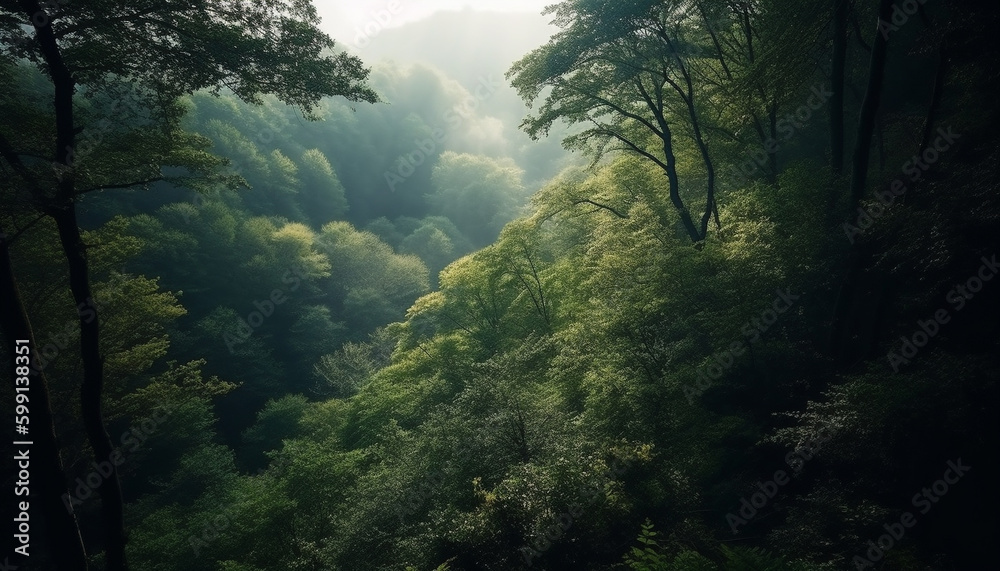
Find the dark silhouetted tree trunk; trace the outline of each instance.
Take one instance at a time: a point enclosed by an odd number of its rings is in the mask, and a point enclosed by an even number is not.
[[[103,359],[99,350],[99,323],[97,307],[92,298],[86,253],[76,220],[75,203],[70,201],[66,206],[54,214],[61,241],[69,266],[70,287],[80,315],[81,349],[83,364],[83,381],[81,387],[81,412],[85,430],[98,463],[108,461],[113,451],[112,441],[105,427],[102,410],[103,376]],[[119,477],[117,469],[112,462],[108,462],[112,472],[99,487],[102,501],[102,515],[104,520],[106,551],[109,571],[123,571],[127,569],[124,551],[126,540],[124,528],[124,508]]]
[[[831,74],[830,123],[831,168],[834,173],[838,175],[843,171],[844,127],[844,98],[847,45],[847,29],[849,10],[848,0],[834,0],[832,70]]]
[[[892,0],[880,0],[879,12],[875,38],[872,49],[867,86],[861,109],[852,163],[851,194],[852,204],[856,204],[865,194],[870,157],[870,146],[882,93],[882,85],[890,31],[882,25],[891,19]]]
[[[83,365],[83,378],[81,386],[81,413],[86,433],[98,463],[107,461],[113,449],[112,442],[106,430],[102,413],[103,371],[103,360],[99,350],[99,322],[97,309],[92,300],[86,251],[77,225],[75,209],[75,181],[72,167],[75,132],[73,105],[75,81],[64,61],[51,26],[35,24],[35,33],[53,83],[56,130],[56,161],[66,167],[60,174],[55,203],[48,206],[47,211],[56,222],[62,247],[68,262],[70,286],[80,316],[81,350]],[[112,465],[111,472],[98,489],[101,496],[107,566],[108,571],[126,571],[124,514],[119,475],[116,467]],[[20,4],[25,14],[34,22],[33,15],[43,10],[37,0],[21,0]]]
[[[50,557],[60,571],[84,571],[88,569],[85,550],[75,515],[69,503],[64,504],[62,499],[68,492],[56,434],[47,381],[42,371],[33,366],[28,366],[29,391],[31,407],[30,439],[34,458],[32,475],[38,480],[46,538],[50,548]],[[27,339],[33,353],[38,350],[13,271],[8,240],[0,231],[0,311],[2,327],[13,347],[17,339]]]
[[[671,141],[671,133],[665,123],[661,126],[665,135],[663,145],[666,161],[666,166],[665,173],[668,179],[669,191],[669,195],[671,202],[677,211],[684,227],[692,242],[697,243],[704,237],[699,232],[692,219],[690,212],[684,204],[679,193],[679,178],[676,171],[676,158],[673,152]]]

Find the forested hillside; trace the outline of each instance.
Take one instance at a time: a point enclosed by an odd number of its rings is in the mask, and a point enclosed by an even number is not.
[[[1,568],[69,571],[500,570],[772,571],[795,570],[973,570],[994,568],[998,430],[1000,220],[998,111],[1000,6],[961,0],[832,1],[563,0],[545,9],[552,38],[509,61],[506,77],[474,73],[508,57],[485,32],[490,16],[474,12],[440,13],[430,25],[384,30],[368,49],[343,48],[323,31],[309,1],[0,1],[0,293],[4,378],[0,401],[11,443],[3,465],[7,532]],[[420,63],[380,60],[394,41],[431,56]],[[510,137],[511,120],[532,142]],[[433,25],[455,30],[436,40]]]

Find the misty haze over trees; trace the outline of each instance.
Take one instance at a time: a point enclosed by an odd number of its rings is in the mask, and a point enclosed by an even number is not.
[[[998,364],[998,108],[1000,7],[965,0],[829,1],[561,0],[548,7],[445,10],[448,1],[375,3],[355,27],[320,19],[332,2],[0,0],[0,293],[4,380],[0,400],[11,445],[2,462],[7,530],[1,568],[71,571],[470,570],[955,570],[991,568],[997,526]]]

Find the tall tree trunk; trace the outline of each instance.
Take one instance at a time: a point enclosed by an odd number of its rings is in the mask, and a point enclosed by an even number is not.
[[[831,169],[837,176],[843,171],[844,127],[844,102],[845,76],[847,45],[847,28],[849,12],[849,0],[834,0],[832,69],[831,74],[830,123]]]
[[[733,83],[734,78],[726,59],[724,50],[713,25],[704,7],[703,2],[698,2],[697,6],[713,44],[716,58],[719,62],[728,80]],[[762,147],[766,149],[769,137],[768,132],[764,130],[764,125],[757,111],[753,109],[754,105],[751,101],[749,113],[753,121],[753,126],[759,138]],[[776,175],[776,162],[775,153],[767,153],[770,171],[768,178],[772,183]],[[774,140],[775,132],[775,120],[773,109],[770,114],[771,120],[771,127],[770,138]],[[719,227],[719,221],[714,198],[712,207],[715,213],[716,223]],[[759,88],[760,95],[764,97],[763,88]]]
[[[929,104],[922,133],[920,145],[918,149],[918,156],[921,156],[928,146],[930,142],[941,101],[945,81],[949,68],[949,54],[948,50],[947,39],[944,39],[939,46],[938,53],[938,65],[936,71]]]
[[[878,347],[882,319],[879,312],[870,308],[857,312],[858,316],[851,317],[852,308],[863,303],[866,296],[871,297],[871,291],[876,291],[880,299],[891,297],[895,285],[888,276],[882,275],[868,278],[869,284],[878,284],[866,293],[862,284],[864,269],[870,265],[874,250],[871,244],[863,243],[854,247],[848,260],[847,274],[836,303],[831,338],[831,352],[841,365],[849,365],[853,359],[873,358]],[[944,85],[949,66],[946,41],[939,46],[939,58],[934,77],[931,95],[920,141],[916,150],[917,156],[921,155],[930,143],[936,118],[940,107]],[[886,307],[889,302],[875,303],[874,307]],[[911,191],[921,182],[917,181],[910,187]],[[851,333],[856,333],[857,340],[852,338]]]
[[[658,29],[657,33],[671,53],[684,79],[684,88],[664,76],[664,81],[670,84],[684,102],[691,120],[696,142],[704,160],[708,174],[707,203],[700,231],[695,225],[688,209],[684,206],[679,194],[679,185],[676,170],[676,159],[672,149],[672,134],[663,111],[661,91],[657,90],[657,100],[659,107],[654,113],[662,133],[663,149],[666,160],[668,179],[670,183],[670,196],[672,202],[679,212],[683,223],[693,243],[698,243],[707,236],[707,225],[714,208],[714,192],[715,180],[714,169],[710,156],[701,136],[700,125],[694,104],[693,87],[690,71],[682,59],[676,47],[664,29]]]
[[[69,496],[51,407],[47,380],[41,370],[29,364],[28,378],[32,417],[30,436],[25,438],[33,443],[35,475],[39,485],[42,513],[46,523],[44,527],[52,561],[60,571],[87,571],[88,567],[84,545],[71,503],[64,503],[62,498]],[[12,347],[18,339],[27,339],[33,353],[38,349],[14,274],[7,239],[0,228],[0,321]]]
[[[114,449],[112,441],[105,427],[102,410],[103,378],[103,358],[99,349],[99,327],[98,310],[92,298],[87,258],[84,244],[77,225],[74,202],[70,202],[53,214],[69,268],[70,287],[80,315],[81,349],[83,364],[83,382],[81,386],[81,412],[86,433],[98,463],[105,462],[111,467],[111,474],[104,480],[99,488],[102,501],[102,514],[104,522],[106,556],[109,571],[126,571],[125,551],[124,508],[118,471],[113,462],[108,461]]]
[[[707,176],[706,203],[704,212],[702,216],[700,230],[702,238],[707,237],[707,229],[713,212],[716,212],[715,220],[717,228],[721,226],[715,206],[715,171],[713,162],[707,145],[704,141],[701,132],[700,125],[696,116],[692,102],[690,105],[690,110],[694,127],[694,133],[696,142],[706,168]]]
[[[702,134],[700,122],[694,100],[693,81],[687,67],[682,64],[680,68],[685,81],[686,94],[679,93],[685,102],[692,126],[694,138],[706,169],[707,177],[706,202],[705,210],[701,220],[700,235],[703,240],[706,236],[709,222],[715,206],[715,171],[710,152]],[[719,225],[718,216],[715,222]],[[674,56],[678,58],[680,64],[679,56]]]
[[[33,16],[43,10],[37,0],[19,0],[22,9],[34,26],[35,34],[53,82],[56,131],[55,160],[64,168],[60,173],[55,202],[46,209],[56,222],[63,250],[67,258],[71,291],[80,313],[81,349],[84,373],[81,388],[81,412],[86,433],[98,463],[108,460],[114,447],[105,427],[102,413],[103,361],[99,348],[99,323],[98,312],[91,298],[88,264],[75,213],[75,178],[72,166],[75,137],[73,101],[75,81],[63,58],[51,25],[39,25]],[[112,465],[111,472],[98,489],[101,496],[107,566],[108,571],[126,571],[124,514],[119,475],[116,467]]]
[[[865,193],[870,159],[870,144],[875,125],[875,120],[880,104],[885,64],[887,54],[889,30],[883,28],[883,22],[889,22],[891,18],[892,0],[880,0],[878,19],[869,68],[868,82],[860,113],[852,163],[852,174],[850,191],[852,205],[856,205]]]
[[[672,204],[678,212],[682,223],[685,229],[693,243],[700,242],[703,237],[699,232],[693,221],[689,211],[683,202],[679,194],[679,179],[676,170],[676,158],[672,150],[670,129],[664,130],[663,148],[666,160],[666,167],[665,172],[668,179],[669,189],[669,196]]]

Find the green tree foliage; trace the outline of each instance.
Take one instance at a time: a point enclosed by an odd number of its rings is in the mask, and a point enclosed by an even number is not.
[[[314,374],[318,379],[316,390],[320,395],[344,398],[354,395],[365,384],[371,379],[374,373],[388,365],[396,342],[389,330],[384,327],[373,332],[367,341],[357,343],[347,342],[334,353],[322,356],[314,368]]]
[[[358,231],[346,222],[332,222],[323,226],[317,238],[336,271],[330,278],[330,286],[342,294],[342,309],[345,320],[352,331],[369,331],[394,319],[401,314],[418,295],[426,291],[429,287],[427,269],[417,256],[397,254],[374,234]]]
[[[308,149],[301,156],[299,171],[303,187],[309,199],[303,199],[303,209],[309,213],[312,220],[324,222],[343,218],[348,209],[344,188],[326,157],[319,149]]]
[[[689,3],[680,1],[658,2],[612,3],[585,0],[564,2],[547,8],[555,17],[554,22],[564,29],[547,43],[517,62],[508,73],[522,98],[531,103],[541,96],[545,98],[537,114],[526,118],[522,126],[532,138],[546,134],[557,119],[587,127],[563,140],[566,147],[590,151],[598,161],[606,152],[621,150],[635,154],[657,165],[668,180],[668,194],[689,238],[696,242],[704,238],[715,206],[715,178],[713,162],[702,131],[700,100],[694,89],[695,73],[693,61],[702,55],[687,7]],[[688,135],[700,153],[706,170],[705,208],[698,224],[681,194],[678,172],[679,134]]]
[[[313,369],[322,356],[336,351],[344,341],[361,341],[376,328],[401,318],[409,305],[428,288],[427,272],[419,258],[398,254],[370,233],[359,232],[346,222],[329,223],[316,233],[308,225],[277,218],[252,217],[244,210],[222,198],[205,198],[196,205],[180,202],[160,207],[155,216],[139,215],[128,220],[130,229],[140,236],[166,238],[154,244],[148,256],[142,255],[130,261],[138,271],[163,273],[160,278],[173,287],[184,287],[190,326],[177,336],[178,352],[184,358],[206,357],[213,373],[241,383],[241,388],[228,397],[224,411],[226,435],[233,437],[251,424],[254,411],[277,392],[313,392],[315,379]],[[176,262],[164,267],[163,260]]]
[[[275,93],[284,101],[309,109],[324,95],[342,95],[354,100],[375,101],[376,95],[363,84],[366,75],[358,58],[345,53],[336,54],[322,53],[335,43],[313,25],[318,13],[310,3],[270,2],[254,4],[244,3],[220,7],[201,6],[194,10],[180,2],[133,3],[123,6],[115,2],[58,5],[54,14],[42,13],[54,28],[52,34],[62,45],[64,63],[75,72],[80,82],[98,84],[112,76],[125,77],[170,94],[180,95],[224,83],[245,101],[257,101],[261,93]],[[40,48],[27,37],[27,41],[6,43],[8,53],[27,56]],[[6,38],[25,31],[16,28],[17,19],[10,18],[5,21]],[[6,14],[15,15],[15,6],[9,3],[3,6]],[[180,50],[191,57],[181,61],[174,56]],[[237,69],[242,73],[226,77],[224,70]],[[113,9],[118,11],[112,18],[106,17]],[[214,68],[204,62],[214,62]]]
[[[758,548],[729,547],[721,544],[717,550],[717,562],[691,549],[684,549],[672,557],[664,553],[664,549],[657,540],[658,533],[653,530],[653,526],[648,519],[642,526],[638,541],[643,547],[632,547],[630,553],[625,556],[625,563],[634,571],[739,571],[748,570],[793,571],[810,569],[805,564],[789,564],[783,558],[774,556]]]
[[[109,188],[126,188],[166,180],[196,188],[222,184],[233,187],[239,179],[219,175],[217,169],[224,161],[206,152],[207,140],[180,129],[181,108],[176,97],[210,87],[217,93],[225,86],[245,101],[259,102],[262,93],[272,93],[308,114],[323,96],[342,95],[351,100],[376,101],[378,97],[364,82],[368,74],[358,58],[344,52],[332,53],[334,41],[316,27],[317,12],[309,2],[238,3],[224,6],[192,5],[185,2],[123,4],[119,2],[45,4],[31,0],[0,3],[0,66],[6,68],[23,63],[44,72],[53,89],[49,108],[5,97],[5,107],[21,116],[42,112],[44,119],[23,137],[11,140],[18,120],[0,130],[0,152],[4,159],[4,178],[16,178],[17,202],[55,221],[69,272],[69,288],[78,311],[82,372],[80,396],[84,428],[97,462],[114,452],[101,411],[105,373],[100,340],[100,311],[94,306],[89,261],[77,218],[77,202],[87,193]],[[98,487],[102,500],[105,562],[112,571],[127,571],[125,522],[121,481],[115,466]],[[78,91],[97,103],[90,108],[77,109]],[[76,546],[79,534],[66,527],[64,541]],[[120,120],[95,120],[95,114],[114,115]],[[85,567],[81,557],[75,557],[74,569]],[[2,246],[7,253],[9,246],[5,233]],[[48,452],[58,462],[58,450]],[[180,170],[165,174],[164,167]]]
[[[448,218],[475,245],[481,247],[495,239],[503,225],[514,217],[525,193],[521,181],[522,171],[510,162],[504,163],[480,156],[447,152],[440,157],[432,175],[432,182],[435,192],[428,198],[433,213]]]
[[[253,190],[135,200],[119,211],[97,200],[93,230],[84,234],[105,329],[106,414],[114,438],[144,435],[122,468],[133,564],[155,570],[371,569],[635,570],[976,569],[989,567],[997,524],[983,515],[996,507],[997,298],[986,276],[997,269],[996,136],[997,49],[984,39],[1000,25],[996,9],[925,6],[889,34],[876,139],[864,194],[856,204],[831,148],[872,112],[859,86],[884,73],[869,54],[875,6],[778,0],[736,3],[567,0],[550,9],[562,31],[514,66],[514,86],[542,104],[524,125],[539,136],[559,120],[577,125],[568,138],[599,158],[588,168],[569,168],[540,189],[523,212],[521,171],[505,159],[435,149],[424,176],[404,181],[391,208],[358,171],[391,163],[410,141],[378,151],[364,132],[429,136],[431,123],[403,107],[348,118],[340,105],[316,105],[312,112],[345,123],[329,140],[295,126],[294,114],[271,98],[255,108],[200,92],[187,98],[191,129],[215,140]],[[63,323],[74,310],[50,219],[28,225],[29,205],[17,204],[0,222],[24,231],[12,248],[42,343],[53,343],[52,378],[73,378],[80,365]],[[754,171],[711,192],[711,171],[728,172],[774,135],[836,62],[844,66],[840,111],[813,109],[781,146],[753,159]],[[52,386],[69,475],[86,477],[92,456],[68,428],[78,421],[73,385]],[[906,513],[918,519],[873,562],[868,554]],[[444,99],[440,78],[417,68],[404,80]],[[351,166],[338,153],[347,132],[370,157]],[[950,462],[972,467],[938,498]],[[667,199],[672,191],[700,210],[688,220]],[[914,156],[930,149],[939,155],[911,180]],[[97,521],[98,501],[76,506],[84,525]],[[921,512],[912,495],[930,489],[938,500]],[[379,83],[403,91],[386,70]],[[42,89],[25,74],[24,91]]]
[[[263,466],[266,460],[265,453],[282,448],[280,437],[290,438],[297,435],[298,425],[307,405],[307,399],[300,395],[289,395],[279,399],[269,401],[258,414],[256,423],[243,433],[244,447],[251,462],[250,468],[254,469]]]

